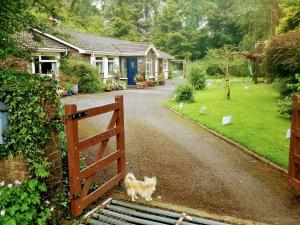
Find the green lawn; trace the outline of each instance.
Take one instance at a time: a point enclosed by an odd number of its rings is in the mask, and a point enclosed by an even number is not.
[[[219,82],[212,80],[212,86],[207,88],[203,91],[195,91],[195,103],[185,104],[181,111],[179,108],[179,103],[173,100],[169,100],[166,105],[171,108],[215,131],[237,142],[265,158],[287,169],[288,164],[289,140],[285,138],[287,130],[290,126],[290,120],[282,117],[277,111],[277,103],[278,93],[273,89],[271,85],[265,84],[254,85],[249,79],[245,85],[250,87],[247,91],[242,84],[242,78],[232,78],[231,87],[231,100],[225,100],[224,95],[224,87],[223,82]],[[233,118],[231,125],[221,125],[222,116],[228,116],[232,114]],[[207,106],[205,113],[201,114],[198,112],[201,106]]]

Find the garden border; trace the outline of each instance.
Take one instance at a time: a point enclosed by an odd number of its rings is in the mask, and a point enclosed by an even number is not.
[[[271,167],[281,172],[286,175],[288,174],[288,170],[285,169],[278,165],[277,165],[269,160],[266,159],[260,156],[256,153],[252,151],[238,143],[228,138],[221,134],[220,134],[213,130],[205,126],[194,120],[189,118],[186,116],[167,106],[165,106],[166,108],[180,116],[185,119],[199,126],[217,137],[218,137],[230,144],[238,148],[242,151],[254,158]]]

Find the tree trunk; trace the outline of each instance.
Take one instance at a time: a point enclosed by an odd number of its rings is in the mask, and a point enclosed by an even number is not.
[[[225,81],[225,98],[228,100],[230,100],[230,87],[229,76],[226,76]]]

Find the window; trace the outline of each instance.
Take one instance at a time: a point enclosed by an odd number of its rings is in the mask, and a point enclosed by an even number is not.
[[[94,64],[94,66],[98,69],[100,76],[103,76],[104,71],[103,66],[103,58],[101,57],[95,57]]]
[[[121,58],[121,65],[120,70],[121,68],[121,73],[122,77],[127,77],[127,62],[126,58]]]
[[[168,61],[164,60],[163,61],[163,71],[168,71]]]
[[[108,58],[108,73],[109,75],[113,75],[115,71],[115,67],[114,58]]]
[[[146,61],[146,77],[148,78],[152,77],[152,59],[147,58]]]
[[[58,67],[57,62],[58,64],[57,58],[54,56],[35,56],[33,61],[34,65],[33,69],[33,73],[38,74],[45,74],[56,77],[55,76],[58,72]]]

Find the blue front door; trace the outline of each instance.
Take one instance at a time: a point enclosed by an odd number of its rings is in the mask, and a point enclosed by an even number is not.
[[[128,57],[127,60],[127,71],[128,81],[128,85],[134,85],[136,84],[134,80],[135,75],[136,77],[137,71],[137,57]]]

